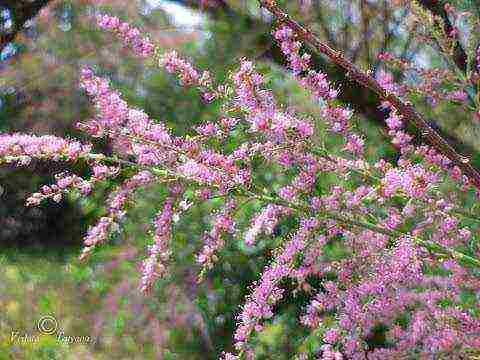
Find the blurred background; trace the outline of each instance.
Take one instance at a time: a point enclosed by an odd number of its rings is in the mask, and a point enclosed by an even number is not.
[[[51,182],[55,173],[64,170],[61,166],[37,162],[24,169],[0,168],[0,355],[0,359],[215,359],[224,350],[231,350],[236,315],[249,288],[271,256],[271,249],[295,224],[282,223],[275,232],[275,239],[264,238],[252,249],[243,248],[240,233],[230,239],[219,263],[200,285],[195,281],[199,269],[194,260],[201,233],[208,228],[210,211],[218,205],[214,202],[192,209],[175,230],[174,259],[171,276],[157,284],[151,296],[145,297],[138,292],[139,274],[138,263],[143,259],[149,242],[150,219],[161,206],[161,188],[151,188],[142,192],[131,209],[123,231],[114,241],[104,246],[86,264],[78,261],[83,233],[105,212],[102,202],[116,184],[101,185],[89,199],[72,199],[28,209],[24,206],[25,198],[42,184]],[[83,137],[72,124],[90,116],[93,111],[78,84],[79,68],[91,65],[99,75],[107,76],[132,106],[143,108],[151,117],[165,122],[178,134],[190,132],[193,125],[217,118],[218,105],[203,105],[195,91],[182,88],[175,79],[154,66],[147,66],[94,26],[91,17],[101,11],[111,13],[142,28],[164,49],[177,49],[201,69],[208,69],[222,82],[244,56],[255,59],[260,69],[268,74],[268,81],[280,102],[312,117],[321,133],[318,108],[294,82],[285,70],[283,60],[271,38],[271,17],[257,7],[257,1],[215,0],[168,1],[158,0],[47,0],[17,1],[1,0],[0,5],[0,131]],[[310,26],[328,43],[364,69],[378,73],[383,68],[376,56],[381,52],[388,51],[426,67],[442,66],[442,59],[416,39],[406,23],[407,14],[400,2],[376,0],[279,1],[297,18]],[[354,110],[357,127],[368,138],[367,149],[372,160],[382,157],[393,160],[398,155],[388,143],[383,123],[385,116],[374,95],[346,80],[344,72],[317,56],[314,64],[327,72],[341,90],[341,100]],[[315,347],[317,340],[296,323],[304,297],[286,298],[279,306],[281,310],[255,343],[260,358],[290,359],[293,353]],[[432,108],[420,98],[415,103],[458,149],[472,156],[478,166],[480,148],[478,123],[464,112],[452,110],[452,103]],[[30,342],[11,342],[12,331],[37,335],[36,323],[42,315],[53,315],[66,335],[90,337],[93,341],[69,344],[47,335]],[[266,169],[261,180],[274,186],[284,182],[273,169]],[[479,14],[476,1],[456,1],[454,5]],[[247,220],[259,207],[247,206],[239,218]],[[441,12],[432,1],[423,1],[427,10]],[[397,81],[409,80],[408,74],[393,73]],[[98,149],[108,149],[108,144],[97,142]],[[84,170],[79,166],[71,170],[81,174]]]

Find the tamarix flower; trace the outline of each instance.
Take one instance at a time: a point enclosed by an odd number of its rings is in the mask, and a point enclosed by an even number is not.
[[[154,50],[154,46],[148,37],[143,37],[139,29],[130,25],[126,22],[122,22],[116,17],[105,14],[98,16],[97,21],[99,27],[105,30],[115,33],[123,43],[124,45],[132,48],[136,55],[145,58],[153,55]]]
[[[156,278],[164,276],[167,271],[166,267],[170,254],[170,250],[171,232],[173,212],[173,198],[169,198],[165,200],[162,211],[158,213],[154,221],[154,243],[148,246],[148,258],[143,261],[142,276],[140,288],[142,292],[146,293],[150,292],[154,284]]]
[[[27,165],[33,160],[68,161],[75,161],[84,156],[88,155],[91,150],[91,145],[84,145],[77,141],[72,141],[57,137],[47,135],[41,136],[13,133],[15,134],[0,134],[0,158],[7,163],[16,163],[22,165]]]

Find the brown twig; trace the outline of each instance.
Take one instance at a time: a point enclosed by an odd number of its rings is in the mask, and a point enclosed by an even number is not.
[[[311,46],[317,51],[324,55],[347,72],[347,76],[353,81],[373,91],[383,100],[388,102],[397,109],[398,113],[415,126],[420,131],[423,138],[434,148],[441,154],[449,158],[454,164],[458,166],[476,187],[480,190],[480,174],[478,170],[471,165],[468,158],[461,155],[440,135],[428,124],[409,102],[404,102],[394,94],[386,91],[372,76],[362,71],[344,57],[342,53],[333,49],[319,39],[312,31],[301,25],[293,19],[281,8],[276,4],[275,0],[258,0],[261,6],[267,9],[280,21],[286,24],[296,33],[299,38],[303,40]]]

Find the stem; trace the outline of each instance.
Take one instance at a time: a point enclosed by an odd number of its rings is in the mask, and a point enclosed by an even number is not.
[[[352,166],[347,167],[351,172],[355,173],[360,176],[367,180],[371,183],[376,185],[381,184],[382,179],[370,173],[366,170],[362,171]],[[330,156],[326,150],[319,147],[313,146],[309,149],[312,153],[334,164],[338,163],[336,159]],[[480,218],[476,217],[475,215],[463,210],[459,208],[453,208],[448,211],[442,213],[446,214],[449,212],[453,214],[461,216],[473,221],[480,223]],[[411,200],[417,203],[420,203],[425,206],[429,207],[430,205],[428,202],[421,198],[416,199],[412,198]],[[408,198],[403,196],[399,194],[398,196],[403,200],[408,200]],[[344,157],[336,157],[339,159],[346,160],[351,160]],[[439,210],[437,209],[431,209],[431,206],[429,210]]]
[[[319,211],[317,215],[321,218],[326,219],[332,219],[344,225],[360,227],[369,230],[394,238],[405,236],[411,237],[410,234],[394,230],[390,230],[369,222],[356,220],[337,213],[324,211]],[[242,189],[237,187],[229,190],[236,195],[247,197],[268,203],[272,203],[290,208],[302,214],[304,214],[312,211],[311,207],[306,204],[293,203],[282,199],[276,196],[267,195],[259,191],[254,191]],[[108,157],[102,154],[91,154],[88,158],[111,163],[116,163],[148,170],[159,176],[172,176],[177,179],[191,182],[195,182],[195,180],[173,172],[172,171],[138,164],[130,161],[112,157]],[[434,242],[417,237],[413,237],[414,241],[428,250],[449,256],[454,259],[461,260],[475,266],[480,267],[480,260],[460,252],[456,250],[447,248]]]
[[[387,101],[396,108],[399,114],[401,115],[416,127],[427,142],[440,153],[450,159],[454,164],[458,166],[477,188],[480,189],[480,174],[478,170],[471,165],[469,159],[457,153],[455,149],[438,133],[428,124],[409,102],[404,102],[394,94],[386,91],[372,76],[362,71],[344,57],[342,53],[333,49],[323,42],[309,29],[301,25],[290,17],[285,11],[276,4],[275,0],[258,0],[261,6],[267,9],[280,21],[284,23],[294,30],[298,37],[302,39],[320,53],[325,55],[337,65],[344,69],[349,77],[354,81],[360,85],[368,88],[377,94],[382,100]]]

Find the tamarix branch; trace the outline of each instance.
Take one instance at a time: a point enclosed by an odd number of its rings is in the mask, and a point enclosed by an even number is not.
[[[86,259],[119,232],[130,210],[146,188],[159,184],[164,190],[155,205],[158,210],[152,221],[152,237],[141,265],[139,289],[146,294],[154,292],[157,278],[169,278],[174,256],[175,228],[182,226],[182,218],[193,208],[207,204],[216,207],[209,215],[210,223],[198,240],[190,239],[197,248],[198,281],[204,280],[226,252],[253,249],[264,239],[273,252],[271,260],[258,277],[238,314],[231,348],[218,354],[221,359],[254,359],[259,337],[278,314],[281,303],[294,283],[293,297],[300,291],[309,302],[299,311],[299,322],[317,343],[312,355],[301,351],[297,358],[350,359],[464,358],[480,347],[479,297],[480,291],[478,232],[480,213],[466,201],[478,195],[479,173],[441,138],[411,106],[398,97],[399,88],[387,74],[378,81],[361,71],[284,12],[274,1],[259,1],[280,20],[272,35],[285,57],[290,74],[318,108],[320,125],[291,107],[281,105],[254,62],[243,57],[222,83],[207,71],[201,71],[175,51],[164,52],[139,30],[111,15],[98,16],[98,27],[112,34],[141,59],[147,58],[179,80],[182,86],[195,88],[206,107],[215,104],[219,116],[176,136],[166,124],[151,118],[145,111],[131,107],[107,79],[97,76],[91,68],[81,69],[80,83],[95,109],[95,116],[76,125],[94,140],[101,137],[111,145],[112,156],[93,151],[94,145],[57,137],[16,134],[0,134],[0,164],[25,166],[33,161],[85,163],[90,175],[85,177],[66,171],[56,175],[56,183],[45,185],[27,199],[27,205],[38,205],[45,201],[60,202],[67,193],[88,197],[101,182],[119,182],[106,201],[105,214],[87,231],[80,259]],[[376,92],[390,111],[386,123],[390,141],[400,152],[398,160],[374,159],[366,154],[371,140],[358,132],[352,121],[353,111],[339,104],[338,91],[325,73],[311,67],[311,55],[303,51],[301,39],[348,71],[349,77]],[[416,145],[404,130],[405,120],[416,125],[430,145]],[[385,327],[385,346],[370,347],[369,340],[377,327]],[[288,233],[280,240],[276,230],[283,222],[289,222]],[[245,208],[253,203],[259,210],[250,218]],[[274,175],[272,181],[261,181],[267,171]],[[456,99],[469,100],[455,89]],[[323,145],[334,138],[337,145]]]
[[[303,40],[313,48],[320,53],[327,56],[330,60],[345,70],[348,77],[354,81],[376,93],[382,100],[387,101],[395,108],[400,115],[413,124],[427,142],[441,154],[447,157],[467,175],[473,184],[480,189],[480,172],[470,164],[470,159],[457,153],[454,148],[433,129],[421,116],[410,103],[404,102],[394,93],[389,91],[380,85],[376,79],[367,73],[362,71],[343,56],[341,52],[335,50],[319,39],[313,32],[290,17],[282,8],[277,5],[275,0],[259,0],[259,3],[267,9],[277,18],[279,22],[284,24],[294,31],[297,37]]]

